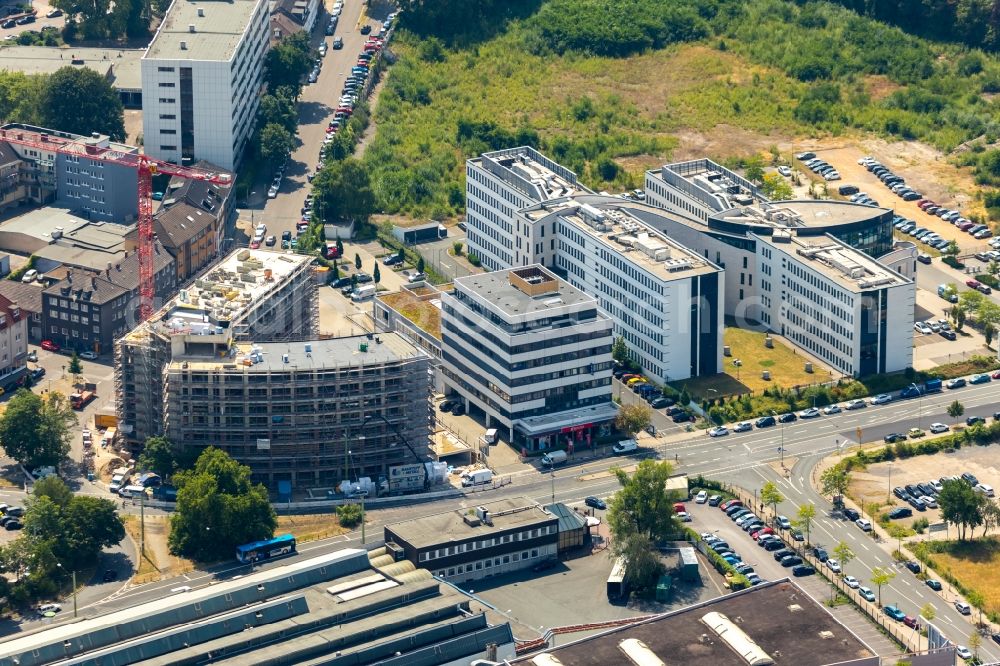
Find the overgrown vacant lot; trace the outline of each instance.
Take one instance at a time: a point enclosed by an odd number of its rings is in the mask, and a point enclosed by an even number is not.
[[[464,206],[464,160],[487,150],[529,143],[570,168],[596,190],[641,187],[643,171],[667,160],[703,155],[736,164],[747,155],[777,147],[786,154],[805,138],[812,143],[840,137],[920,141],[946,153],[975,138],[974,146],[951,155],[990,188],[980,194],[985,208],[1000,215],[1000,197],[991,187],[1000,184],[1000,106],[992,99],[1000,89],[1000,63],[995,56],[955,44],[931,42],[853,12],[833,2],[777,0],[674,0],[531,0],[515,3],[405,0],[421,10],[403,13],[403,26],[391,49],[397,58],[375,111],[377,131],[364,156],[381,210],[392,215],[444,218],[461,214]],[[970,19],[956,35],[972,44]],[[885,16],[915,30],[908,16]]]

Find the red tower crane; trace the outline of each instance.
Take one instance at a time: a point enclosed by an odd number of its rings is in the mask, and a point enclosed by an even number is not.
[[[56,153],[113,163],[137,169],[138,183],[137,215],[139,264],[140,322],[151,317],[155,293],[153,252],[155,238],[152,213],[152,178],[156,173],[219,184],[231,184],[232,176],[226,173],[216,173],[200,169],[185,167],[152,158],[143,154],[125,152],[90,142],[85,138],[49,134],[26,128],[0,129],[0,140],[16,145],[33,148],[41,152]]]

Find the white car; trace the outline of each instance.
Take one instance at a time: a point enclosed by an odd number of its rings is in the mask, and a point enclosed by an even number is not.
[[[278,189],[272,186],[268,189],[267,194],[268,199],[272,199],[276,198],[278,191]]]
[[[836,573],[840,573],[842,570],[838,560],[831,558],[826,561],[826,565],[832,572]]]
[[[973,488],[977,491],[988,497],[994,497],[995,493],[993,488],[987,484],[979,483]]]
[[[686,512],[681,511],[676,514],[677,518],[683,522],[692,522],[692,517]]]
[[[60,612],[62,609],[61,605],[54,603],[46,603],[41,605],[37,608],[37,612],[41,615],[51,612],[56,613]]]
[[[263,236],[266,234],[267,228],[264,223],[259,223],[255,228],[255,235]]]
[[[959,657],[965,660],[971,660],[974,656],[968,647],[959,645],[960,646],[956,646],[955,654]]]
[[[24,283],[31,283],[36,279],[38,275],[38,271],[35,269],[30,269],[23,274],[21,281]]]
[[[849,575],[844,577],[843,581],[849,588],[854,589],[858,589],[860,586],[860,582],[854,577]]]
[[[707,434],[711,437],[720,437],[727,436],[729,433],[728,429],[724,426],[719,426],[709,430]]]
[[[869,588],[863,586],[859,588],[859,594],[865,599],[870,602],[874,603],[876,600],[876,596],[874,592]]]
[[[891,395],[883,393],[884,394],[879,394],[873,398],[872,397],[871,404],[874,405],[879,405],[891,403],[892,399]]]
[[[791,529],[791,523],[789,519],[782,515],[776,517],[776,521],[780,529],[785,530]]]
[[[922,322],[916,322],[913,327],[917,331],[923,334],[932,334],[932,329],[928,325]]]
[[[931,496],[923,495],[918,498],[925,504],[926,508],[934,509],[938,508],[937,502]]]
[[[862,409],[867,407],[867,403],[862,399],[856,399],[848,401],[845,405],[845,409],[850,410]]]
[[[733,432],[743,432],[752,431],[753,427],[752,422],[747,421],[736,423],[733,428]]]
[[[866,532],[872,531],[872,524],[870,520],[864,518],[860,518],[855,521],[856,525],[861,529]]]
[[[708,495],[705,490],[700,490],[695,497],[695,502],[699,504],[703,504],[707,502]]]
[[[791,171],[789,167],[785,166],[778,166],[777,170],[779,174],[785,177],[791,177]]]
[[[88,350],[79,353],[79,357],[82,359],[91,360],[95,360],[99,357],[95,352]]]
[[[930,425],[929,428],[930,432],[936,434],[950,431],[948,425],[942,423],[936,422]]]
[[[841,407],[835,404],[827,406],[823,410],[824,414],[829,415],[841,413],[842,411]]]

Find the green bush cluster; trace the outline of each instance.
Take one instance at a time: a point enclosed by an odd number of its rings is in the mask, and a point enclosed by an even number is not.
[[[744,589],[750,586],[750,582],[744,575],[737,572],[733,566],[714,551],[706,546],[704,550],[705,556],[717,571],[724,575],[729,575],[731,588],[734,591]],[[695,543],[703,541],[698,533],[692,529],[685,527],[684,532],[688,541]]]
[[[815,386],[802,389],[785,389],[780,387],[768,388],[761,395],[753,396],[746,394],[728,399],[722,398],[708,400],[707,412],[709,419],[716,423],[723,423],[744,420],[760,416],[803,409],[814,406],[822,407],[835,403],[862,397],[868,394],[868,389],[859,381],[845,380],[832,387],[822,386]]]

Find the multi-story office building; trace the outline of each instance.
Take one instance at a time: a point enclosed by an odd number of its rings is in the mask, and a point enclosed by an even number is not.
[[[763,324],[782,335],[844,375],[865,376],[903,370],[912,364],[915,282],[832,237],[800,236],[793,229],[755,237],[758,249],[756,259]]]
[[[267,0],[174,0],[142,59],[143,119],[144,145],[147,153],[159,159],[185,164],[206,160],[228,171],[234,171],[253,130],[263,83],[264,59],[269,46],[269,10]]]
[[[403,556],[415,566],[429,570],[440,578],[456,583],[486,578],[528,568],[542,561],[558,557],[558,517],[525,496],[487,502],[473,509],[458,509],[384,526],[384,537],[388,548],[393,551],[402,550]]]
[[[42,337],[55,342],[64,348],[103,354],[113,350],[115,340],[129,331],[136,323],[139,304],[139,258],[137,252],[133,252],[101,271],[68,268],[63,279],[42,291]],[[153,253],[155,294],[159,299],[173,295],[176,285],[176,272],[173,259],[157,240]]]
[[[225,346],[190,343],[175,351],[166,369],[164,431],[167,437],[180,447],[196,452],[210,446],[218,447],[251,468],[254,480],[274,488],[279,481],[290,481],[295,487],[334,486],[346,479],[386,477],[390,466],[424,461],[430,434],[430,357],[396,333],[290,342],[240,342]]]
[[[529,146],[486,153],[467,161],[466,170],[467,222],[467,244],[469,253],[478,256],[484,267],[492,271],[536,263],[550,265],[555,249],[552,237],[526,237],[519,232],[515,233],[515,218],[518,211],[541,202],[591,191],[578,182],[574,173],[550,160]]]
[[[120,432],[130,441],[142,444],[146,438],[163,433],[165,394],[164,370],[175,354],[191,353],[197,349],[225,351],[235,342],[305,339],[316,335],[319,315],[315,307],[315,285],[309,269],[310,257],[291,253],[241,249],[233,252],[180,292],[147,320],[116,342],[115,378]]]
[[[19,173],[24,199],[37,204],[56,203],[71,209],[77,214],[94,221],[107,221],[126,224],[135,222],[138,208],[138,172],[135,167],[107,159],[106,153],[118,160],[123,155],[139,154],[138,148],[111,141],[106,135],[83,136],[61,131],[14,123],[9,123],[0,128],[13,139],[21,132],[30,133],[33,139],[52,137],[70,141],[69,145],[62,143],[60,152],[28,147],[14,141],[3,144],[20,159]]]
[[[617,412],[611,393],[612,355],[612,321],[598,309],[596,300],[537,265],[458,278],[451,293],[442,293],[442,370],[445,386],[466,404],[485,413],[488,428],[502,426],[514,446],[532,451],[558,447],[588,447],[602,430],[609,430]]]
[[[578,183],[574,174],[531,149],[525,147],[484,154],[467,162],[467,207],[469,252],[477,254],[486,266],[495,270],[537,264],[550,267],[574,286],[595,297],[599,305],[614,321],[615,335],[622,335],[646,371],[660,381],[671,381],[720,371],[723,299],[721,270],[656,230],[641,218],[621,211],[622,198],[597,195]],[[644,214],[654,216],[660,212],[647,206]]]

